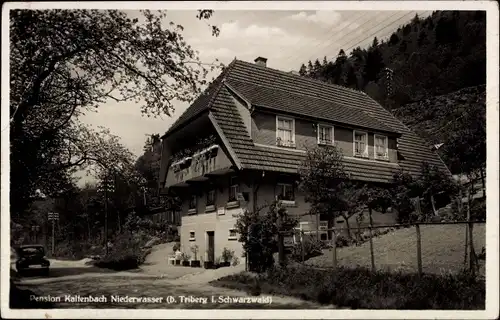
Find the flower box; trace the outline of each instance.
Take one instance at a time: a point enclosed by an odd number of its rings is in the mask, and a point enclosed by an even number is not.
[[[197,268],[201,267],[201,261],[199,260],[191,260],[191,267],[199,267]]]

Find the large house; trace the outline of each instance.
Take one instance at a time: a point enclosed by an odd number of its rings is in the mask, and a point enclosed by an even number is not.
[[[237,217],[245,208],[253,210],[280,197],[288,207],[289,213],[300,216],[300,228],[316,230],[316,220],[308,214],[309,206],[304,200],[304,195],[297,190],[298,168],[305,156],[307,147],[335,144],[343,151],[346,170],[352,179],[376,183],[390,183],[394,172],[401,168],[417,176],[423,160],[447,170],[440,158],[418,137],[379,104],[363,92],[325,83],[266,67],[266,58],[258,57],[253,64],[235,59],[175,122],[162,138],[162,151],[160,175],[160,192],[173,191],[182,198],[180,237],[182,251],[189,252],[191,247],[196,244],[203,261],[214,261],[225,247],[240,255],[243,250],[234,226]],[[321,216],[318,229],[324,229],[328,223]]]

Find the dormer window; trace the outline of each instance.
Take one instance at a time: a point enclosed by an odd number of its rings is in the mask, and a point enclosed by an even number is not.
[[[317,141],[319,145],[333,145],[334,139],[334,130],[332,126],[322,125],[323,124],[318,124],[317,129]]]
[[[354,156],[361,157],[368,157],[368,134],[365,132],[358,131],[354,131],[353,135],[354,147],[353,145],[354,151],[353,149]]]
[[[374,137],[375,157],[375,159],[380,159],[384,160],[388,159],[388,140],[387,136],[379,135],[376,134]]]
[[[295,122],[293,118],[289,118],[278,116],[276,118],[276,142],[278,146],[287,147],[295,147]]]

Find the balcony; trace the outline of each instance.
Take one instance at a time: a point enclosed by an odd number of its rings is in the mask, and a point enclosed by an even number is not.
[[[190,182],[204,181],[209,179],[209,175],[225,174],[231,171],[232,163],[221,148],[216,143],[191,155],[185,157],[172,163],[168,171],[165,187],[177,187],[188,186]]]

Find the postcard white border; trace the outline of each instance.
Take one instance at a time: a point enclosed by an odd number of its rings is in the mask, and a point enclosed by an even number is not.
[[[499,314],[499,209],[498,193],[499,173],[498,169],[499,157],[498,139],[499,127],[498,120],[499,58],[499,18],[498,3],[493,1],[359,1],[355,2],[339,1],[257,1],[253,2],[239,1],[218,2],[210,1],[189,2],[173,1],[168,2],[12,2],[3,4],[2,12],[2,59],[1,140],[2,144],[1,161],[1,248],[1,315],[5,318],[74,318],[78,319],[91,318],[136,318],[140,319],[175,318],[182,319],[205,318],[236,319],[250,318],[257,319],[289,319],[293,318],[310,319],[359,319],[426,319],[430,318],[443,319],[468,319],[497,318]],[[8,308],[10,256],[9,189],[9,71],[9,25],[8,10],[17,8],[34,9],[66,8],[70,9],[109,9],[134,10],[147,8],[154,9],[193,10],[199,8],[210,8],[216,10],[392,10],[487,10],[487,145],[487,206],[486,249],[487,253],[486,274],[486,311],[439,311],[369,310],[225,310],[211,309],[210,313],[205,310],[186,310],[164,309],[158,310],[86,309],[17,310]]]

